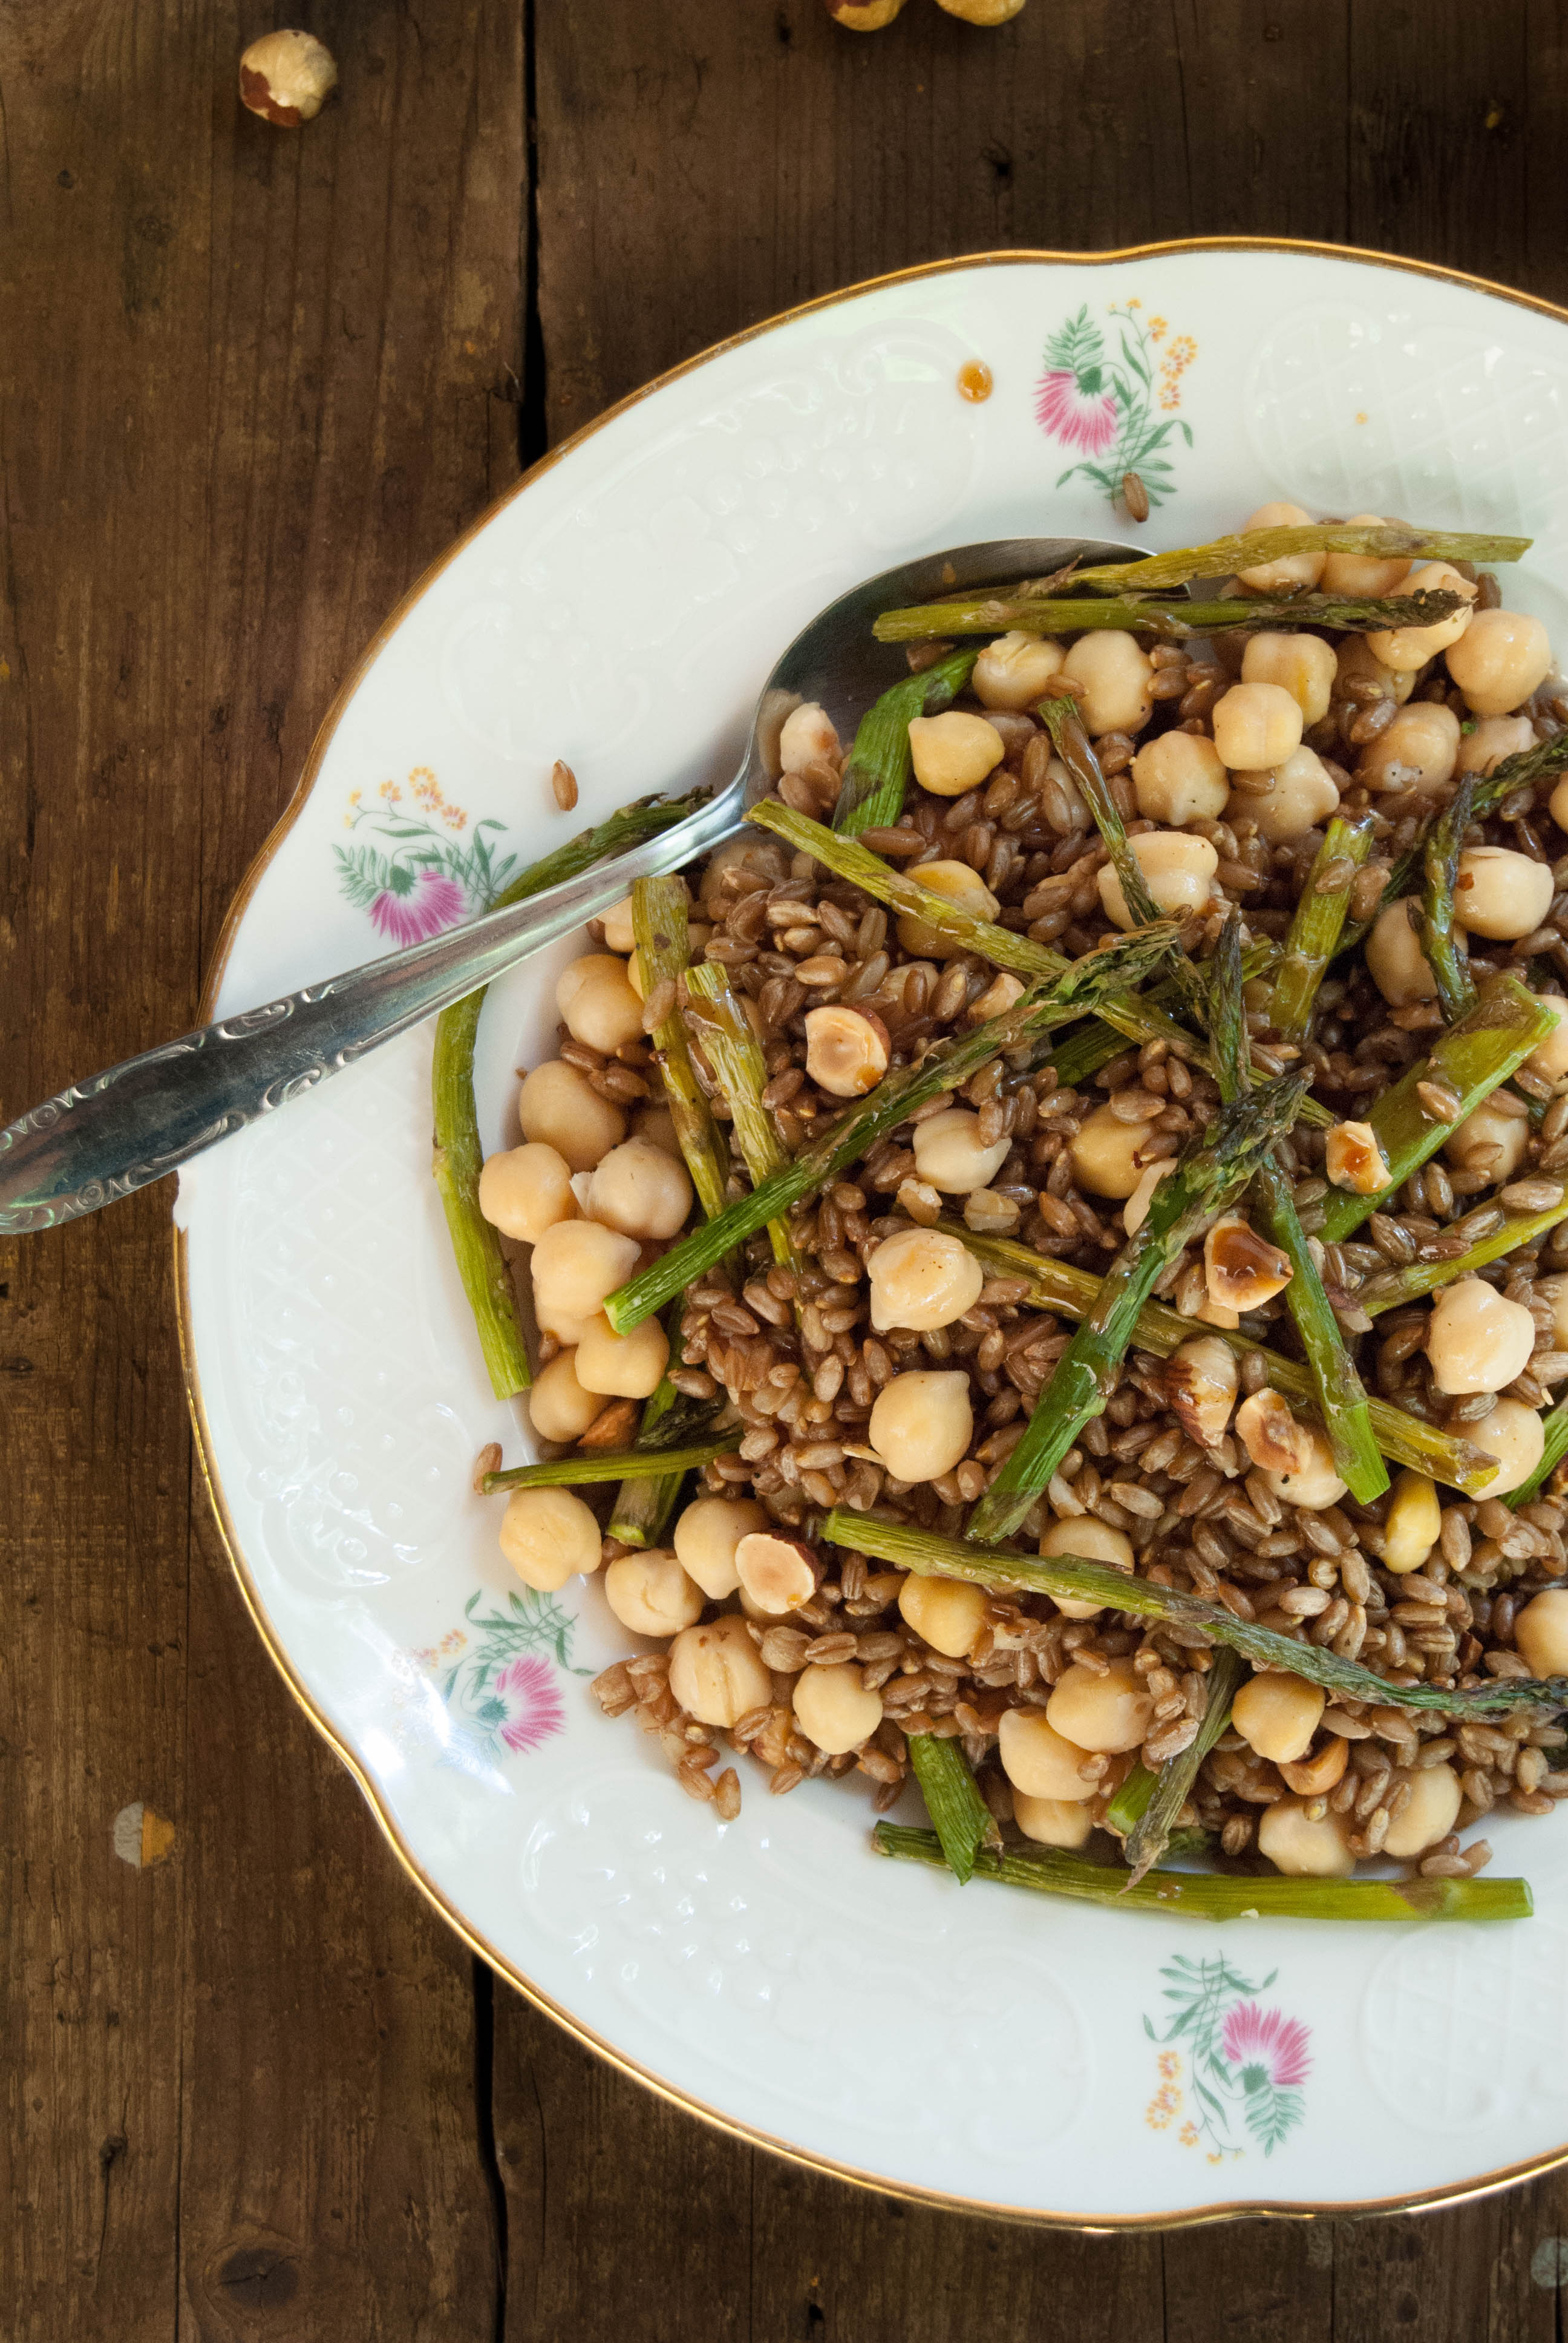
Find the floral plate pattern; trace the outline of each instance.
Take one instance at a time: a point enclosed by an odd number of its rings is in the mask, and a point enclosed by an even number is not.
[[[638,1735],[599,1716],[584,1680],[626,1644],[592,1582],[537,1598],[508,1579],[470,1468],[487,1442],[527,1453],[523,1412],[489,1397],[428,1174],[429,1033],[408,1035],[188,1168],[177,1195],[183,1333],[203,1459],[246,1602],[302,1704],[354,1769],[407,1869],[470,1941],[588,2041],[702,2114],[813,2163],[904,2192],[1096,2227],[1460,2195],[1568,2153],[1568,1843],[1506,1818],[1493,1834],[1499,1869],[1528,1868],[1538,1917],[1501,1930],[1196,1922],[1050,1903],[875,1862],[862,1800],[824,1781],[772,1802],[756,1775],[731,1825],[684,1798]],[[917,551],[1023,531],[1126,535],[1124,475],[1143,482],[1154,546],[1216,535],[1270,497],[1535,535],[1515,598],[1568,639],[1568,333],[1556,313],[1435,272],[1307,247],[1190,247],[1081,258],[1010,255],[938,266],[835,297],[709,353],[568,445],[457,546],[389,622],[314,750],[300,796],[231,917],[206,1012],[224,1015],[467,917],[525,864],[634,795],[729,773],[759,677],[804,618],[848,583]],[[494,986],[480,1025],[477,1088],[486,1145],[509,1139],[516,1068],[548,1053],[562,944]],[[643,619],[607,669],[588,616],[608,576]],[[568,818],[548,791],[557,757],[577,772],[583,801]],[[905,2083],[889,2046],[905,2029],[923,2043]]]

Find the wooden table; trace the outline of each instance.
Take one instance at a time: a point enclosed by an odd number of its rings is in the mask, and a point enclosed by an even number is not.
[[[818,0],[322,0],[307,15],[341,62],[342,102],[304,131],[274,132],[238,109],[236,61],[265,14],[199,0],[13,0],[0,10],[0,1116],[190,1022],[226,902],[286,799],[338,681],[405,586],[545,447],[671,362],[753,320],[851,280],[942,254],[1013,245],[1076,248],[1241,231],[1348,241],[1438,260],[1568,302],[1568,6],[1547,0],[1036,0],[1004,31],[972,30],[921,0],[875,37],[837,30]],[[0,2331],[9,2343],[180,2338],[667,2343],[946,2343],[953,2338],[1465,2343],[1560,2335],[1568,2178],[1422,2217],[1095,2238],[1033,2232],[885,2202],[725,2140],[597,2064],[472,1961],[396,1865],[351,1783],[290,1701],[246,1618],[195,1473],[174,1330],[166,1189],[55,1235],[0,1243],[1,1806],[7,1842]]]

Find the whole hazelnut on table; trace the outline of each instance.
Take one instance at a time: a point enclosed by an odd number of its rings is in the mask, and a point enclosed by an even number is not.
[[[845,28],[864,32],[872,32],[883,28],[896,18],[904,5],[904,0],[824,0],[833,21]]]
[[[262,35],[244,51],[240,63],[239,95],[246,108],[276,126],[297,126],[315,117],[337,83],[337,69],[331,53],[313,35],[298,30],[280,30]]]

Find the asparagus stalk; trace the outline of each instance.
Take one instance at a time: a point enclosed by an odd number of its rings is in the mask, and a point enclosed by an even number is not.
[[[1259,1163],[1253,1184],[1266,1232],[1289,1258],[1292,1272],[1285,1297],[1304,1351],[1319,1413],[1339,1473],[1359,1502],[1368,1503],[1390,1485],[1371,1423],[1367,1397],[1326,1294],[1295,1211],[1290,1186],[1271,1154]],[[1241,981],[1239,913],[1232,911],[1222,930],[1216,956],[1213,992],[1214,1047],[1223,1097],[1234,1100],[1250,1088],[1249,1049]]]
[[[731,1109],[734,1131],[754,1186],[788,1167],[790,1159],[762,1095],[768,1081],[766,1061],[754,1029],[720,964],[706,961],[687,971],[688,1019],[697,1030],[705,1055]],[[767,1223],[775,1262],[795,1270],[799,1264],[786,1221],[780,1216]]]
[[[1371,820],[1350,821],[1336,816],[1328,828],[1294,914],[1275,981],[1271,1011],[1272,1028],[1282,1039],[1300,1043],[1310,1032],[1317,992],[1344,923],[1355,875],[1369,856],[1373,836]]]
[[[1417,1063],[1372,1106],[1367,1118],[1392,1175],[1387,1188],[1370,1196],[1336,1189],[1322,1202],[1317,1232],[1325,1242],[1341,1242],[1372,1213],[1385,1207],[1399,1188],[1553,1029],[1555,1020],[1513,976],[1503,973],[1491,980],[1481,991],[1474,1009],[1438,1037],[1427,1060]],[[1420,1092],[1433,1088],[1457,1096],[1458,1105],[1448,1116],[1432,1112]]]
[[[475,1038],[487,990],[483,988],[440,1012],[436,1021],[432,1081],[434,1128],[433,1170],[461,1281],[473,1313],[494,1396],[504,1399],[529,1387],[532,1375],[517,1316],[511,1274],[496,1231],[478,1211],[477,1192],[482,1159],[473,1085]],[[671,827],[694,809],[695,797],[676,800],[644,799],[628,806],[527,869],[489,901],[486,910],[502,909],[573,877],[607,855],[618,853]]]
[[[1523,1708],[1554,1713],[1568,1705],[1568,1677],[1490,1679],[1469,1688],[1390,1681],[1329,1649],[1275,1632],[1191,1593],[1076,1556],[1026,1557],[1011,1552],[978,1553],[971,1539],[961,1542],[870,1513],[836,1508],[825,1519],[822,1534],[829,1542],[924,1574],[961,1580],[990,1588],[1067,1596],[1101,1604],[1113,1613],[1165,1619],[1203,1633],[1215,1644],[1233,1649],[1254,1664],[1288,1672],[1344,1698],[1465,1718],[1502,1715]]]
[[[1166,1852],[1180,1814],[1191,1793],[1203,1761],[1229,1724],[1231,1700],[1244,1673],[1240,1656],[1231,1651],[1221,1650],[1215,1654],[1206,1680],[1207,1703],[1197,1735],[1186,1750],[1165,1761],[1147,1801],[1124,1843],[1124,1858],[1131,1870],[1127,1888],[1135,1887]]]
[[[1491,774],[1477,782],[1470,813],[1472,821],[1482,820],[1519,790],[1568,769],[1568,730],[1502,760]],[[1392,864],[1377,910],[1409,892],[1423,865],[1425,832]],[[1375,910],[1371,919],[1346,926],[1335,956],[1352,949],[1367,935],[1378,914]]]
[[[1379,1447],[1386,1457],[1470,1493],[1478,1493],[1495,1474],[1496,1458],[1374,1397],[1369,1397],[1369,1412]],[[1093,1309],[1102,1281],[1092,1273],[1039,1254],[1013,1240],[976,1235],[961,1222],[943,1219],[938,1227],[960,1240],[996,1276],[1026,1280],[1035,1307],[1080,1319]],[[1266,1361],[1270,1385],[1294,1401],[1311,1403],[1315,1396],[1310,1371],[1234,1330],[1221,1329],[1184,1316],[1161,1302],[1150,1302],[1140,1313],[1131,1345],[1163,1359],[1187,1340],[1217,1335],[1241,1357],[1256,1353]]]
[[[1538,1496],[1556,1467],[1568,1453],[1568,1396],[1555,1405],[1543,1418],[1544,1443],[1541,1462],[1529,1478],[1503,1500],[1510,1508],[1516,1509]]]
[[[878,1141],[927,1101],[966,1081],[994,1057],[1030,1047],[1044,1032],[1097,1009],[1104,999],[1135,986],[1170,949],[1169,928],[1123,937],[1075,962],[1060,976],[1027,992],[1006,1013],[931,1049],[918,1067],[897,1069],[789,1165],[726,1208],[706,1227],[690,1233],[655,1263],[609,1296],[604,1307],[615,1331],[627,1332],[701,1276],[735,1245],[847,1170]]]
[[[695,1073],[679,1005],[674,1001],[651,1035],[678,1139],[703,1212],[710,1221],[723,1210],[729,1171],[729,1152]],[[687,900],[683,883],[674,876],[638,880],[632,889],[633,920],[645,1001],[665,981],[676,982],[689,967],[689,952]]]
[[[834,830],[851,836],[866,829],[895,824],[901,813],[912,768],[908,727],[911,719],[944,709],[969,681],[978,654],[974,649],[958,649],[920,672],[903,679],[880,696],[862,718],[845,766],[834,819]]]
[[[481,1484],[484,1494],[521,1488],[586,1485],[617,1480],[681,1475],[738,1451],[741,1434],[739,1427],[734,1431],[679,1448],[637,1447],[617,1451],[588,1452],[485,1474]]]
[[[1103,1827],[1126,1842],[1146,1812],[1159,1778],[1138,1759],[1107,1805]]]
[[[1012,630],[1053,637],[1106,628],[1140,632],[1172,643],[1233,628],[1310,627],[1363,632],[1439,623],[1462,607],[1462,598],[1449,589],[1422,589],[1380,598],[1343,598],[1311,593],[1292,597],[1249,596],[1243,598],[1146,600],[1133,593],[1123,598],[1062,598],[999,594],[966,602],[940,602],[885,612],[874,622],[877,639],[889,642]]]
[[[1205,544],[1074,572],[1070,582],[1074,589],[1086,586],[1097,592],[1165,590],[1197,578],[1219,578],[1302,552],[1325,550],[1388,558],[1407,557],[1486,564],[1520,559],[1532,544],[1530,538],[1424,529],[1397,522],[1363,525],[1332,521],[1316,524],[1292,524],[1233,534]]]
[[[1033,1892],[1169,1913],[1174,1910],[1213,1921],[1273,1916],[1372,1922],[1514,1920],[1532,1917],[1534,1906],[1527,1881],[1494,1878],[1387,1880],[1152,1871],[1132,1885],[1118,1868],[1057,1850],[978,1852],[974,1867],[978,1875]],[[936,1833],[882,1822],[875,1825],[872,1843],[884,1856],[945,1868],[945,1857]]]
[[[920,885],[918,877],[899,871],[858,842],[841,837],[779,801],[770,799],[753,808],[749,819],[820,862],[826,869],[895,910],[920,918],[950,942],[1032,982],[1062,974],[1075,963],[1049,948],[995,922],[985,920]],[[1075,1035],[1056,1061],[1063,1082],[1085,1079],[1131,1041],[1141,1044],[1160,1040],[1206,1070],[1211,1062],[1203,1044],[1153,999],[1133,997],[1129,990],[1101,1003],[1092,1042]],[[1325,1127],[1334,1117],[1311,1097],[1303,1102],[1302,1119]],[[1118,1038],[1109,1042],[1101,1028],[1111,1027]],[[1081,1053],[1098,1051],[1091,1063],[1081,1063]]]
[[[1568,1216],[1567,1198],[1563,1203],[1538,1213],[1503,1216],[1498,1226],[1455,1255],[1437,1262],[1420,1262],[1372,1274],[1355,1293],[1356,1303],[1373,1319],[1395,1307],[1416,1301],[1452,1282],[1470,1275],[1518,1249],[1535,1242]]]
[[[1472,820],[1476,782],[1470,776],[1461,781],[1454,796],[1432,825],[1423,842],[1422,950],[1432,971],[1445,1016],[1452,1024],[1470,1013],[1476,1002],[1476,989],[1465,959],[1454,938],[1454,899],[1459,859],[1466,829]]]
[[[1246,1184],[1275,1138],[1290,1126],[1306,1086],[1304,1073],[1281,1076],[1243,1100],[1221,1106],[1213,1125],[1190,1143],[1174,1171],[1156,1186],[1143,1223],[1116,1256],[1090,1313],[1082,1320],[1036,1403],[1029,1425],[970,1516],[967,1533],[971,1540],[990,1544],[1014,1533],[1089,1419],[1103,1413],[1119,1367],[1153,1284],[1210,1212],[1220,1209]]]
[[[945,1864],[962,1885],[973,1875],[976,1855],[986,1841],[998,1839],[996,1825],[980,1793],[966,1756],[955,1740],[927,1734],[909,1735],[909,1751],[912,1769],[920,1788]]]
[[[607,1535],[633,1548],[657,1545],[675,1507],[684,1476],[678,1473],[657,1479],[639,1477],[623,1483],[614,1501]],[[672,1415],[687,1404],[666,1373],[645,1403],[635,1445],[640,1448],[668,1446]],[[666,1332],[670,1342],[672,1362],[679,1362],[679,1322],[682,1305],[673,1303],[666,1315]]]

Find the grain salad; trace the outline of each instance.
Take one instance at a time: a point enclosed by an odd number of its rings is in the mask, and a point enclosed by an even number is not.
[[[863,1785],[884,1852],[1059,1893],[1355,1917],[1526,1912],[1523,1883],[1483,1881],[1489,1814],[1546,1815],[1568,1791],[1568,697],[1540,621],[1512,608],[1495,569],[1525,548],[1363,516],[1327,523],[1276,504],[1217,544],[886,613],[876,630],[909,664],[847,742],[819,705],[791,709],[749,826],[680,876],[639,881],[558,978],[557,1050],[521,1080],[518,1143],[477,1166],[468,1218],[517,1260],[535,1319],[528,1403],[541,1463],[480,1463],[508,1563],[536,1590],[596,1575],[628,1648],[591,1686],[601,1709],[657,1738],[684,1790],[732,1820],[749,1779],[778,1796],[819,1775]]]

